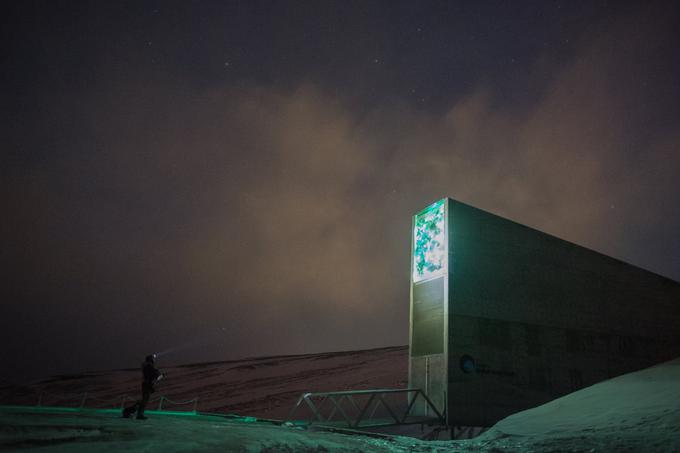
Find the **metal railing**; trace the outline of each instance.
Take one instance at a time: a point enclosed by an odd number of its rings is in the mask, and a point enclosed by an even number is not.
[[[150,399],[148,403],[149,405],[157,401],[158,403],[156,410],[160,411],[164,410],[164,403],[169,403],[172,405],[184,405],[193,403],[193,407],[192,412],[197,412],[197,407],[199,399],[198,397],[193,398],[189,400],[185,401],[178,402],[171,399],[164,395],[160,395],[151,399]],[[139,399],[125,395],[122,400],[121,404],[121,408],[123,408],[126,401],[136,401]]]
[[[303,393],[289,413],[288,420],[292,422],[303,406],[310,410],[312,416],[308,423],[329,426],[346,425],[350,429],[420,423],[432,423],[445,424],[444,417],[421,389],[383,389],[348,391],[312,393]],[[422,399],[435,416],[414,416],[411,412],[418,398]],[[400,404],[389,401],[387,397],[403,393],[407,397]],[[387,418],[375,418],[376,412],[381,407],[385,410]],[[402,410],[398,410],[397,406],[402,406]],[[327,414],[323,410],[331,410]]]
[[[96,406],[110,407],[114,409],[123,409],[126,402],[133,402],[139,399],[128,395],[117,398],[108,398],[106,399],[93,396],[87,392],[68,394],[55,394],[40,390],[36,404],[37,407],[48,407],[52,405],[45,404],[46,399],[51,397],[52,401],[62,402],[67,401],[77,403],[77,408],[93,407],[90,403],[94,402],[105,403]],[[148,405],[158,402],[156,410],[159,411],[168,410],[163,406],[168,403],[174,406],[181,406],[189,404],[193,404],[191,412],[197,413],[197,409],[199,398],[196,397],[186,401],[175,401],[164,395],[159,395],[149,400]]]

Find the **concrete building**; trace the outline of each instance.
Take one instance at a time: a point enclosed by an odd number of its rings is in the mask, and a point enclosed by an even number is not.
[[[409,386],[424,389],[437,407],[445,413],[450,426],[489,426],[510,414],[537,405],[596,382],[680,356],[680,283],[448,198],[433,204],[413,217],[411,275]],[[426,405],[420,403],[415,407],[417,415],[428,415]]]

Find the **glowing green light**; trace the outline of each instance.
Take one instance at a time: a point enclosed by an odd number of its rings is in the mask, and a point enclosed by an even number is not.
[[[416,282],[431,278],[443,274],[446,269],[446,248],[445,225],[445,198],[429,206],[415,217],[414,235],[413,268],[413,281]]]

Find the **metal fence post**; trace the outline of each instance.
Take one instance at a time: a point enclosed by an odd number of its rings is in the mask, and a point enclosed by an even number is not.
[[[88,393],[86,392],[84,392],[82,400],[80,406],[80,408],[84,408],[86,400]]]
[[[162,410],[162,406],[164,398],[164,396],[160,396],[158,408],[157,410],[160,411]]]
[[[194,400],[194,404],[193,411],[195,413],[197,413],[197,406],[199,398],[197,396]]]

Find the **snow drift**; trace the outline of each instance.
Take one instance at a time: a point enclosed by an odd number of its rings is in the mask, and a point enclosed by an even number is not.
[[[502,420],[475,440],[509,450],[526,451],[654,451],[664,452],[680,451],[680,358],[656,366],[610,379],[575,392],[535,408],[514,414]]]

